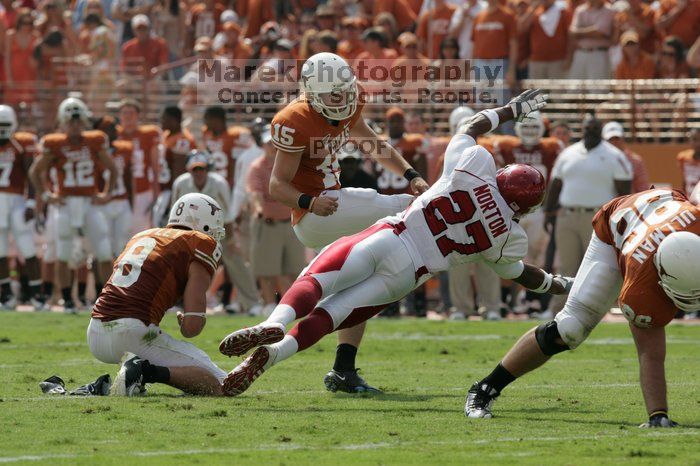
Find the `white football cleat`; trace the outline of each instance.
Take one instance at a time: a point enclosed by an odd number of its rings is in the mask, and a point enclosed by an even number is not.
[[[115,378],[113,383],[110,388],[109,396],[125,396],[129,397],[142,395],[146,393],[145,386],[143,379],[142,364],[143,360],[132,353],[126,352],[122,358],[122,364],[118,373]]]
[[[495,311],[491,310],[486,312],[484,316],[484,320],[491,321],[498,321],[502,320],[501,314],[500,311]]]
[[[223,383],[223,393],[227,396],[235,396],[239,395],[248,389],[252,383],[270,367],[272,366],[277,355],[277,349],[270,346],[262,346],[255,351],[238,366],[228,374]]]
[[[492,418],[492,414],[491,410],[494,400],[501,394],[493,388],[486,384],[479,385],[479,382],[475,382],[468,392],[465,407],[465,415],[469,418],[483,418],[488,419]]]
[[[219,347],[219,351],[226,356],[239,356],[243,355],[253,348],[263,345],[275,343],[283,339],[285,334],[285,326],[280,323],[273,323],[263,322],[263,323],[236,331],[230,334],[222,340]]]

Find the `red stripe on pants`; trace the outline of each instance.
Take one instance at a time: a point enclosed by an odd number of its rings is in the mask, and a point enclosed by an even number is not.
[[[298,344],[298,351],[304,350],[315,344],[322,338],[333,331],[333,321],[330,315],[323,309],[317,308],[291,329],[288,334],[294,338]]]
[[[288,305],[295,311],[296,315],[295,319],[299,319],[308,315],[316,306],[322,295],[322,291],[321,286],[316,279],[307,275],[296,280],[280,300],[280,304]]]

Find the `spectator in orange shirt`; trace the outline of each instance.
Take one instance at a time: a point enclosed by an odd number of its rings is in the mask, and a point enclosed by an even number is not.
[[[362,31],[366,25],[364,19],[353,17],[344,17],[341,23],[343,40],[340,43],[338,47],[338,54],[349,61],[356,59],[359,54],[365,51],[364,43],[361,38]]]
[[[373,3],[373,8],[372,13],[375,18],[384,13],[388,13],[392,15],[395,21],[398,31],[405,31],[411,29],[416,21],[417,15],[416,11],[413,10],[412,6],[408,0],[375,0]],[[420,11],[420,5],[418,9]]]
[[[528,68],[528,78],[533,79],[554,79],[565,78],[567,74],[567,64],[569,48],[569,38],[568,31],[571,21],[571,12],[554,0],[536,0],[525,15],[520,16],[518,23],[518,28],[521,33],[527,33],[527,38],[529,42],[530,58]]]
[[[386,48],[387,41],[383,29],[374,27],[366,30],[362,36],[365,48],[365,51],[359,54],[356,60],[357,76],[360,82],[377,79],[386,76],[384,70],[380,73],[373,71],[377,68],[382,68],[385,70],[390,70],[393,60],[397,58],[397,54],[395,50]]]
[[[434,0],[434,7],[420,16],[417,29],[416,34],[422,42],[423,47],[422,52],[431,59],[436,59],[439,55],[441,41],[448,35],[450,20],[458,7],[446,2],[446,0]]]
[[[641,192],[650,188],[648,173],[646,167],[642,158],[627,147],[624,137],[624,131],[623,127],[619,122],[611,121],[604,125],[602,132],[603,139],[607,141],[622,151],[629,161],[632,167],[633,175],[631,189],[631,193]]]
[[[515,74],[518,50],[517,30],[515,17],[511,10],[501,5],[499,0],[488,0],[488,7],[478,13],[474,20],[472,32],[472,37],[474,44],[473,58],[475,59],[474,65],[479,68],[489,67],[498,73],[497,79],[505,79],[510,88],[515,85]]]
[[[135,34],[135,38],[128,41],[122,46],[121,55],[121,66],[122,70],[130,74],[141,74],[145,76],[151,76],[153,69],[165,64],[168,62],[168,48],[166,43],[162,38],[151,36],[150,29],[150,21],[147,16],[139,14],[133,17],[131,21],[131,27]]]
[[[661,37],[676,36],[681,40],[685,48],[689,48],[700,35],[700,0],[661,0],[659,9],[656,12],[656,27]]]
[[[30,10],[24,9],[18,14],[14,28],[8,31],[5,39],[4,62],[5,87],[10,92],[5,92],[4,98],[5,102],[11,105],[15,105],[21,102],[33,102],[35,98],[35,82],[38,77],[37,62],[34,57],[35,48],[40,40],[34,26]]]
[[[406,84],[402,87],[405,94],[412,90],[415,91],[422,86],[425,86],[424,80],[426,76],[425,74],[430,62],[426,57],[418,52],[418,39],[416,35],[410,32],[404,32],[398,38],[397,42],[399,46],[401,54],[392,64],[392,68],[402,69],[402,75],[407,77]]]
[[[220,16],[226,8],[215,0],[205,0],[195,4],[190,9],[190,13],[187,20],[188,34],[189,38],[188,43],[191,44],[200,37],[208,37],[213,38],[217,32],[221,32],[221,27]]]
[[[246,12],[248,14],[244,14],[239,11],[239,15],[247,17],[247,24],[245,36],[247,38],[252,38],[258,35],[262,32],[263,26],[266,22],[274,21],[273,1],[265,0],[243,0],[239,3],[246,3],[247,7]]]
[[[645,52],[641,50],[638,32],[630,30],[622,34],[620,42],[622,49],[622,58],[616,69],[615,76],[616,79],[653,79],[655,75],[655,70],[656,66],[654,60]]]
[[[467,0],[461,4],[452,16],[449,28],[449,34],[459,42],[460,58],[469,59],[473,57],[473,49],[472,30],[475,17],[484,7],[483,3],[479,0]]]
[[[640,45],[643,50],[650,54],[655,53],[656,39],[656,35],[654,27],[655,15],[651,7],[642,2],[642,0],[626,0],[628,7],[622,11],[616,13],[614,21],[616,37],[621,37],[622,33],[629,30],[634,30],[639,34]]]
[[[216,53],[223,58],[237,60],[247,60],[252,54],[252,49],[242,39],[242,31],[239,25],[234,22],[228,22],[223,25],[223,30],[225,37],[225,42],[221,48]]]
[[[682,177],[682,188],[689,196],[700,181],[700,129],[694,128],[689,131],[688,137],[691,148],[681,151],[677,156],[677,161]]]
[[[680,39],[674,36],[671,36],[664,39],[657,65],[657,78],[666,79],[679,79],[688,78],[690,73],[686,60],[684,47]]]

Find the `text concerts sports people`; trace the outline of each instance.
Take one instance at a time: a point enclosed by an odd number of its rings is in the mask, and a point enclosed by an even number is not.
[[[114,161],[108,154],[109,144],[107,136],[101,131],[85,131],[89,124],[89,111],[81,100],[71,97],[63,101],[59,106],[57,119],[62,132],[45,135],[40,142],[41,152],[30,169],[30,176],[38,195],[43,201],[57,206],[56,220],[56,250],[58,262],[56,270],[56,280],[61,290],[66,312],[76,311],[72,297],[69,263],[74,246],[74,239],[83,232],[97,260],[97,267],[95,272],[96,290],[100,290],[110,273],[113,258],[107,221],[101,207],[109,202],[115,185],[117,172]],[[44,181],[48,171],[53,167],[57,170],[57,192],[46,191]],[[98,185],[102,185],[98,164],[109,173],[102,190],[98,193]]]
[[[522,259],[527,253],[527,235],[517,222],[518,218],[538,208],[544,198],[545,182],[541,173],[528,165],[511,165],[497,172],[492,155],[475,142],[476,137],[496,128],[500,123],[524,115],[545,105],[545,98],[536,90],[527,91],[504,107],[480,112],[453,137],[447,149],[442,177],[430,189],[417,198],[405,212],[385,218],[358,234],[339,239],[321,252],[295,282],[266,321],[253,327],[232,333],[221,342],[220,351],[227,355],[240,355],[261,344],[274,343],[259,348],[228,375],[224,383],[225,391],[232,395],[244,392],[256,378],[270,367],[313,345],[325,335],[339,328],[355,325],[372,317],[386,305],[399,299],[424,282],[433,274],[463,263],[484,262],[503,278],[510,279],[538,292],[565,293],[573,279],[554,277],[538,268],[523,264]],[[284,327],[297,319],[302,319],[286,336]]]
[[[222,254],[220,242],[224,238],[223,212],[215,200],[203,194],[193,193],[182,196],[173,204],[166,227],[146,230],[133,236],[114,264],[114,271],[94,305],[87,335],[89,349],[96,358],[104,363],[115,364],[125,359],[112,387],[112,394],[131,396],[143,391],[145,383],[164,383],[193,394],[222,395],[221,384],[227,373],[215,365],[205,352],[190,343],[175,339],[160,329],[159,325],[167,310],[182,300],[184,312],[178,312],[177,317],[182,335],[189,339],[201,333],[206,323],[206,294]]]
[[[630,326],[637,348],[640,364],[640,381],[649,419],[642,427],[672,427],[676,424],[669,419],[664,368],[665,348],[665,327],[674,317],[678,310],[689,312],[700,310],[700,209],[689,202],[683,192],[666,189],[653,189],[616,198],[601,208],[593,219],[593,234],[563,310],[551,321],[543,324],[525,334],[506,355],[489,376],[474,384],[469,391],[465,411],[468,417],[490,418],[493,401],[505,387],[519,377],[539,367],[555,354],[579,347],[617,300]]]
[[[272,140],[277,152],[270,183],[270,194],[277,200],[293,209],[292,222],[295,233],[302,243],[311,248],[319,249],[341,237],[354,234],[384,217],[404,210],[414,197],[408,194],[388,196],[379,194],[373,189],[342,188],[339,182],[339,166],[336,155],[351,137],[361,142],[374,159],[395,174],[407,178],[414,194],[420,194],[428,188],[427,184],[396,150],[380,139],[364,120],[355,77],[348,63],[333,53],[319,53],[308,59],[302,67],[300,81],[303,96],[293,101],[276,115],[271,124]],[[339,332],[339,344],[333,370],[326,375],[324,381],[328,389],[353,392],[371,389],[357,373],[355,366],[355,356],[364,331],[364,323],[357,327]]]

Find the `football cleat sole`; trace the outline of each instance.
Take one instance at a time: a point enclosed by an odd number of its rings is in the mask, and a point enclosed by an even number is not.
[[[227,396],[236,396],[241,394],[247,390],[257,378],[265,372],[266,366],[271,358],[270,352],[267,347],[262,347],[258,349],[242,363],[230,372],[224,380],[223,385],[223,393]]]
[[[222,340],[219,347],[219,351],[226,356],[240,356],[245,354],[253,348],[278,342],[284,338],[285,332],[285,328],[283,324],[277,323],[263,323],[252,327],[239,330],[230,334]]]

